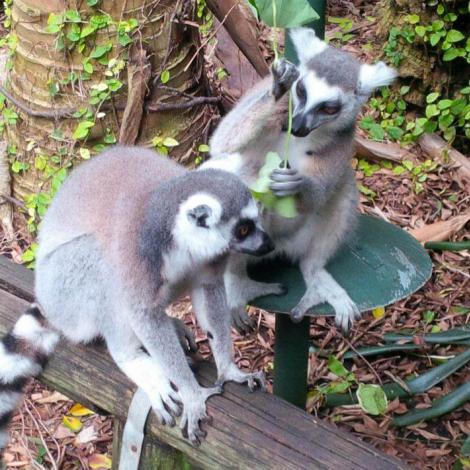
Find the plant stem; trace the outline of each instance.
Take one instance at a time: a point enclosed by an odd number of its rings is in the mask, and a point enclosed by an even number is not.
[[[277,9],[275,0],[272,0],[273,18],[273,25],[274,29],[273,34],[274,32],[273,39],[273,49],[275,57],[274,63],[275,62],[276,63],[278,61],[279,57],[277,45]]]
[[[289,157],[289,148],[292,126],[292,94],[290,90],[289,92],[288,103],[288,124],[287,135],[285,140],[284,159],[284,168],[287,168]]]

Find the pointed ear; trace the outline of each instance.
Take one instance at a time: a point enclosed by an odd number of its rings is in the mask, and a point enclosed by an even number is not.
[[[188,210],[187,215],[189,220],[194,222],[197,226],[201,227],[208,228],[207,219],[212,215],[212,211],[210,207],[206,204],[202,204]]]
[[[290,36],[296,50],[300,64],[306,63],[307,62],[316,55],[320,53],[328,47],[326,43],[317,37],[312,28],[295,28],[290,30]]]
[[[396,70],[388,66],[383,62],[379,62],[373,65],[365,64],[361,65],[357,89],[357,94],[368,97],[376,88],[391,84],[398,75]]]

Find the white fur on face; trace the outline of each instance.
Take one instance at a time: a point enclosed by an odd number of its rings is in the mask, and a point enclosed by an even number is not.
[[[242,209],[241,214],[240,213],[241,218],[246,218],[254,220],[258,218],[259,212],[258,207],[256,203],[252,198],[249,203]]]
[[[290,30],[290,36],[295,47],[299,60],[301,64],[307,62],[316,55],[322,52],[328,47],[327,44],[316,36],[314,31],[310,28],[297,28]]]
[[[230,231],[228,227],[222,227],[218,226],[222,212],[222,206],[214,197],[204,193],[196,193],[186,200],[181,206],[175,221],[175,225],[172,232],[175,243],[175,247],[164,257],[164,269],[167,279],[173,282],[177,281],[183,273],[193,272],[197,264],[204,263],[227,251],[230,239]],[[201,227],[188,217],[188,212],[200,205],[206,205],[210,208],[212,213],[206,220],[207,227]]]
[[[298,109],[300,106],[296,91],[293,95],[294,97],[294,113],[305,112],[311,109],[321,102],[332,100],[341,100],[342,90],[338,87],[329,85],[326,80],[318,77],[314,71],[308,71],[297,80],[303,81],[307,94],[307,100],[303,109]],[[296,89],[297,81],[293,86],[294,92]]]
[[[369,95],[378,87],[389,85],[397,76],[397,71],[388,66],[383,62],[379,62],[373,65],[365,64],[360,67],[358,90],[360,94]]]
[[[48,355],[52,353],[59,338],[57,334],[41,326],[41,325],[33,316],[26,314],[21,316],[15,325],[13,331],[14,336],[24,339],[34,347],[40,349]]]

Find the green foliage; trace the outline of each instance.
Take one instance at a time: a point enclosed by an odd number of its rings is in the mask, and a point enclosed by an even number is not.
[[[319,18],[318,14],[314,10],[306,0],[248,0],[257,13],[259,18],[268,25],[286,28],[298,27],[309,23]]]
[[[399,91],[392,91],[387,88],[382,89],[381,95],[370,100],[370,107],[373,113],[363,117],[359,123],[360,127],[368,132],[370,139],[381,141],[387,136],[390,140],[408,143],[415,141],[419,136],[426,132],[430,133],[437,132],[441,134],[445,140],[452,143],[459,134],[463,137],[470,138],[470,80],[468,86],[459,90],[451,97],[441,96],[440,92],[434,91],[426,95],[426,105],[424,109],[425,116],[417,117],[410,113],[404,97],[410,90],[410,86],[402,86]]]
[[[348,32],[353,28],[354,24],[350,18],[333,17],[329,16],[328,19],[328,23],[335,24],[339,26],[340,30],[335,32],[332,38],[333,41],[336,40],[342,43],[348,42],[350,40],[355,36],[355,34]]]
[[[260,170],[258,178],[250,187],[251,192],[254,198],[262,203],[263,206],[273,210],[283,217],[290,218],[296,217],[298,214],[296,207],[296,200],[294,196],[276,197],[269,187],[271,181],[270,176],[272,171],[280,167],[283,162],[280,156],[275,152],[268,152],[266,156],[266,162]]]
[[[168,155],[170,150],[175,147],[179,145],[179,142],[175,139],[171,137],[165,137],[157,136],[152,139],[152,144],[156,149],[158,151],[162,154],[164,155]]]

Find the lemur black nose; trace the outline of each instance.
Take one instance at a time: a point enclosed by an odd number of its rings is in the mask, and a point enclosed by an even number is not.
[[[293,136],[300,137],[304,137],[308,135],[310,131],[306,125],[305,124],[305,120],[302,115],[299,115],[294,117],[292,124],[292,128],[291,132]]]
[[[261,256],[265,255],[273,251],[275,248],[274,244],[270,237],[264,232],[263,231],[263,236],[262,243],[259,248],[260,249],[256,250],[256,255]]]

